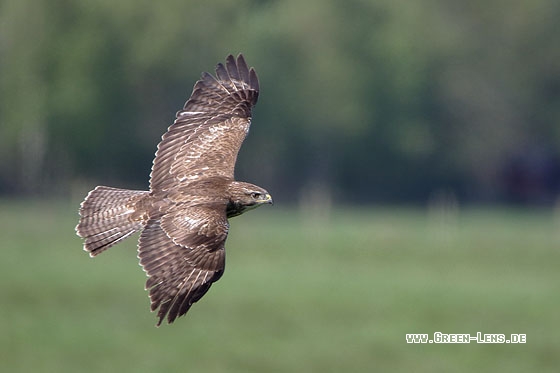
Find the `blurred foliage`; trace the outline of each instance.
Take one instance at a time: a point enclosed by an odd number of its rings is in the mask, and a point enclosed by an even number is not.
[[[531,2],[422,0],[417,2],[378,0],[291,0],[141,1],[1,0],[0,11],[0,193],[67,193],[99,183],[145,188],[157,140],[173,120],[201,71],[213,71],[213,65],[230,53],[242,53],[260,75],[262,94],[254,115],[253,129],[239,157],[238,177],[266,186],[279,200],[293,201],[315,185],[325,185],[336,201],[424,201],[440,189],[451,190],[461,198],[504,198],[503,168],[510,158],[528,148],[547,149],[553,158],[560,147],[560,3],[552,0],[536,0]]]

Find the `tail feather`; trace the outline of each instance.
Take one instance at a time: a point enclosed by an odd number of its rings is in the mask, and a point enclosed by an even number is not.
[[[93,257],[128,237],[143,228],[144,224],[141,218],[141,214],[136,211],[137,202],[146,197],[149,192],[120,189],[102,186],[99,186],[90,192],[82,203],[79,210],[80,220],[75,230],[79,236],[85,239],[84,248]]]

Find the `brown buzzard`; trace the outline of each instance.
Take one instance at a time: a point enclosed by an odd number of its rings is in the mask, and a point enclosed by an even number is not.
[[[141,231],[138,247],[140,263],[148,277],[145,288],[149,291],[152,312],[158,309],[158,327],[166,317],[169,324],[184,314],[198,301],[223,274],[225,262],[225,243],[229,228],[228,219],[263,204],[272,204],[272,198],[266,190],[251,184],[234,180],[234,168],[238,152],[249,130],[251,119],[251,110],[257,101],[259,90],[258,78],[253,68],[249,69],[242,55],[235,58],[229,54],[224,65],[220,63],[216,68],[216,78],[206,72],[195,85],[191,96],[159,143],[151,173],[149,191],[137,191],[98,186],[87,195],[79,210],[80,220],[76,230],[78,235],[85,239],[84,248],[93,257],[138,231]]]

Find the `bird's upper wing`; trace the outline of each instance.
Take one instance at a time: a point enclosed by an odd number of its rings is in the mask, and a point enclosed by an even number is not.
[[[146,283],[146,289],[150,291],[151,307],[152,312],[158,309],[159,325],[167,317],[168,323],[172,323],[176,318],[185,314],[193,303],[197,302],[209,289],[212,283],[218,280],[224,271],[225,261],[225,253],[224,246],[228,231],[229,225],[223,209],[206,206],[196,206],[184,207],[177,205],[173,210],[160,217],[150,219],[140,237],[138,252],[140,263],[149,277]]]
[[[164,135],[158,146],[151,173],[150,187],[153,192],[170,190],[180,182],[188,182],[208,177],[218,176],[232,178],[238,151],[249,129],[251,117],[251,109],[257,103],[259,88],[258,78],[253,68],[249,69],[242,55],[235,58],[229,54],[225,66],[221,63],[216,66],[216,78],[206,72],[195,85],[190,98],[178,113],[175,121]]]

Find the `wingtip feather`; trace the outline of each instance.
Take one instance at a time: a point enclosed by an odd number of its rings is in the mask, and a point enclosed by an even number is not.
[[[256,91],[258,93],[260,89],[259,86],[259,81],[258,76],[256,72],[252,67],[249,71],[249,83],[252,89]]]
[[[230,53],[226,59],[226,67],[228,74],[230,78],[231,79],[239,81],[240,79],[238,68],[235,58]]]

